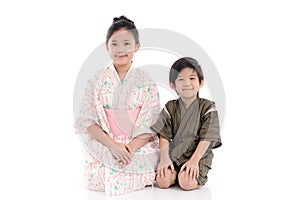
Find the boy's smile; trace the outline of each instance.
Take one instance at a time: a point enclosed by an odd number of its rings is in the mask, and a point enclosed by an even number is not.
[[[199,80],[197,73],[194,69],[186,67],[187,68],[183,68],[178,75],[175,81],[175,86],[173,86],[176,91],[184,102],[186,100],[188,101],[196,100],[199,89],[203,86],[203,82],[202,80],[200,85]]]

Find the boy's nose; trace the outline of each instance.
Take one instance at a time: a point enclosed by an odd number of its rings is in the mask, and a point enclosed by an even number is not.
[[[189,86],[190,84],[190,82],[188,80],[184,79],[183,85],[185,85]]]

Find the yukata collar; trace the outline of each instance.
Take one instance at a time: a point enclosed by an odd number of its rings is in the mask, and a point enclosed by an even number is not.
[[[117,73],[115,66],[112,64],[107,67]],[[134,69],[136,67],[133,65],[132,64],[127,72],[128,73]]]
[[[182,99],[181,100],[181,96],[178,100],[179,102],[179,106],[180,104],[181,109],[184,109],[184,111],[188,110],[188,108],[186,108],[184,103]],[[199,97],[195,97],[197,98],[192,102],[190,106],[194,104],[195,102],[199,100]]]
[[[125,77],[124,77],[123,81],[120,80],[118,74],[114,65],[112,64],[107,68],[110,69],[116,76],[116,77],[121,84],[123,82],[125,78],[129,78],[127,77],[129,76],[131,72],[134,68],[135,68],[132,64],[126,73]]]

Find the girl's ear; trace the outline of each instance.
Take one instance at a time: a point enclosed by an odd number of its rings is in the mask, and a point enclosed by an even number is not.
[[[135,47],[135,52],[137,52],[140,48],[140,44],[136,44]]]
[[[202,88],[204,84],[204,80],[202,79],[200,83],[200,88]]]
[[[108,46],[106,43],[106,50],[109,51]]]

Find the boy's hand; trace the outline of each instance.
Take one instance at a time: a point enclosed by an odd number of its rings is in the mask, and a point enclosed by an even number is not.
[[[195,159],[192,158],[189,160],[181,167],[180,172],[185,171],[185,177],[188,177],[189,180],[196,180],[197,177],[198,179],[199,174],[199,170],[198,161]]]
[[[172,163],[171,159],[169,158],[165,159],[161,159],[161,160],[158,165],[157,170],[157,177],[166,177],[167,171],[167,170],[171,170],[172,174],[173,173],[175,172],[174,165]]]

